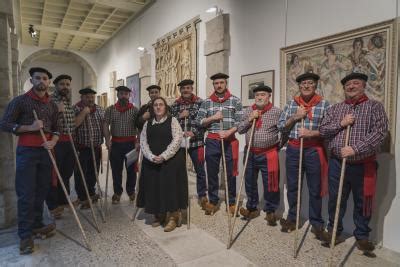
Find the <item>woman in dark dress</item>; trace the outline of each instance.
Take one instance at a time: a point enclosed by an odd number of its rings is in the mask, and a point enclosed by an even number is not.
[[[168,106],[164,98],[158,97],[152,101],[152,118],[145,123],[140,138],[140,143],[143,154],[142,174],[140,180],[138,198],[138,207],[144,207],[146,213],[153,214],[155,219],[152,225],[155,227],[167,223],[164,229],[165,232],[169,232],[180,226],[182,218],[180,209],[187,209],[188,198],[186,165],[184,149],[180,147],[183,136],[182,130],[177,120],[168,113]]]

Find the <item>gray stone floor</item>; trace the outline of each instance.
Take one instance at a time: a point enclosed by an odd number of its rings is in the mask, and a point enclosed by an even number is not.
[[[300,247],[297,258],[293,259],[293,234],[284,234],[279,231],[279,227],[268,227],[263,215],[249,222],[237,218],[234,234],[234,242],[231,249],[226,249],[227,237],[227,216],[221,204],[221,210],[213,216],[205,216],[203,211],[199,207],[194,195],[195,189],[194,175],[190,180],[191,204],[191,229],[187,231],[186,224],[171,233],[164,233],[161,228],[153,228],[149,225],[152,218],[141,211],[133,224],[130,219],[133,211],[133,206],[128,202],[126,194],[119,206],[109,204],[109,212],[106,223],[102,223],[97,211],[101,231],[99,235],[93,226],[90,211],[78,211],[79,215],[92,247],[92,252],[87,251],[83,246],[82,237],[70,212],[66,211],[63,219],[57,221],[57,234],[51,238],[44,240],[35,240],[36,249],[33,255],[20,257],[18,249],[18,239],[15,232],[15,228],[0,231],[0,266],[205,266],[328,266],[329,249],[320,246],[320,242],[314,239],[306,221],[299,233],[299,241]],[[376,250],[377,258],[368,258],[361,255],[355,247],[353,238],[348,238],[345,243],[339,245],[335,251],[334,265],[343,266],[400,266],[400,255],[383,248]],[[101,185],[105,184],[104,173],[101,177]],[[113,186],[109,186],[109,196]]]

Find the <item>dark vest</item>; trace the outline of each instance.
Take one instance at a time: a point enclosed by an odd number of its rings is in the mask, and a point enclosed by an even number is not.
[[[164,122],[160,124],[156,124],[152,125],[152,120],[148,120],[147,131],[147,141],[149,145],[151,152],[155,155],[159,155],[166,150],[168,146],[172,141],[173,140],[171,124],[172,118],[173,117],[169,116],[168,117]]]

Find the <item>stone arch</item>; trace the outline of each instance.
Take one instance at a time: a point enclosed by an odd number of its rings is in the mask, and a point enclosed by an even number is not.
[[[54,56],[67,57],[71,58],[81,65],[84,70],[86,70],[89,75],[90,84],[86,84],[94,87],[92,88],[97,88],[97,74],[89,63],[84,58],[73,52],[65,50],[53,49],[43,49],[33,53],[24,60],[21,65],[20,79],[21,83],[29,78],[28,67],[32,62],[40,59],[45,56]],[[22,87],[21,88],[22,91]]]

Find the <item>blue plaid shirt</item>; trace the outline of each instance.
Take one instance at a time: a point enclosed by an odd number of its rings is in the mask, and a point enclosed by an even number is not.
[[[222,109],[223,117],[223,130],[227,130],[234,127],[238,127],[240,121],[243,114],[242,105],[240,99],[233,95],[223,103],[218,103],[214,102],[209,98],[203,101],[201,105],[197,116],[197,120],[200,125],[205,118],[212,116]],[[207,131],[211,133],[216,133],[220,131],[220,122],[213,122],[208,126]]]
[[[288,119],[297,113],[297,110],[299,106],[296,101],[292,99],[287,104],[284,108],[283,112],[280,117],[278,124],[278,128],[281,132],[285,134],[289,134],[289,139],[298,139],[298,130],[301,126],[301,121],[296,122],[293,127],[289,130],[285,129],[285,125]],[[322,99],[317,105],[312,108],[312,121],[306,116],[304,120],[304,128],[311,130],[319,130],[322,120],[325,115],[327,108],[330,106],[327,100]]]

